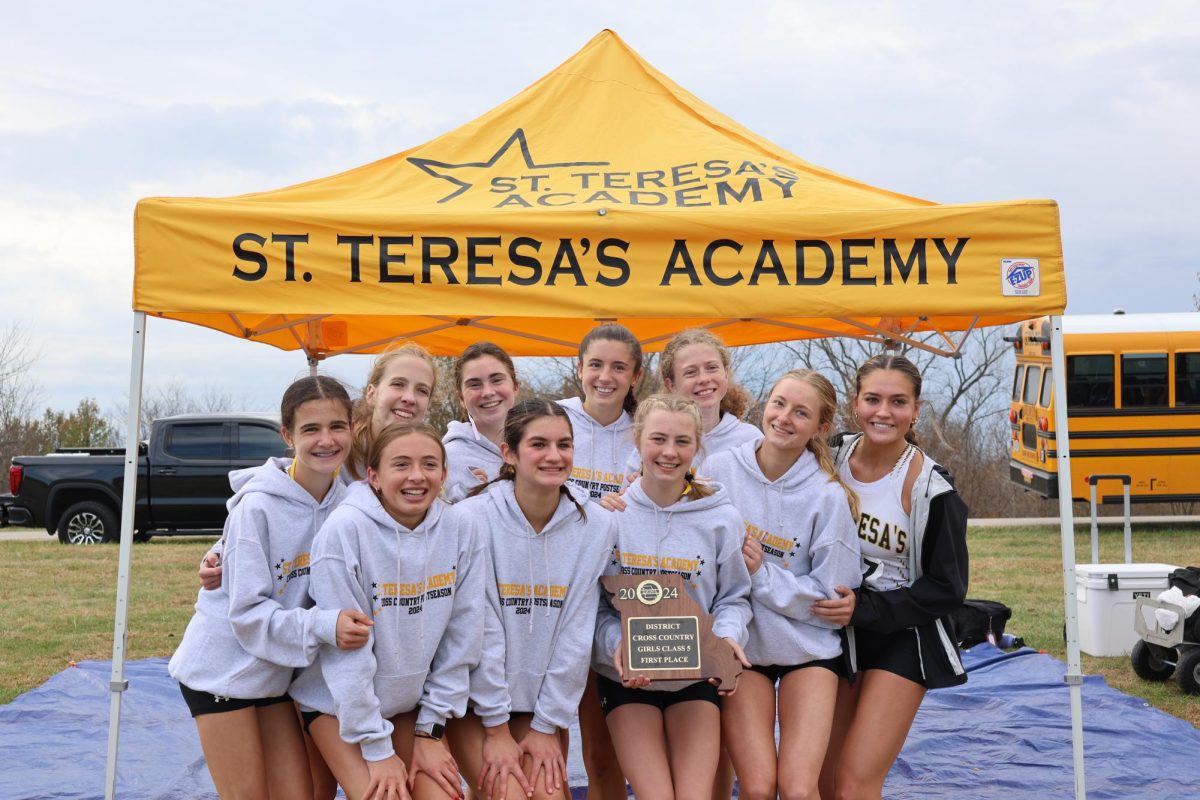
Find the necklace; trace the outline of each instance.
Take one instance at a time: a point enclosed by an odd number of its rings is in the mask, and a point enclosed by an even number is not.
[[[915,449],[911,443],[908,443],[889,472],[889,475],[893,478],[905,472],[909,461],[913,456]]]

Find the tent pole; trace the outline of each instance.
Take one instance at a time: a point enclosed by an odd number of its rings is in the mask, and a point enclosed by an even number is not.
[[[127,614],[139,460],[139,442],[140,412],[147,320],[145,312],[134,311],[125,464],[122,503],[116,602],[110,682],[110,710],[105,785],[105,800],[112,800],[116,794],[116,774],[122,693],[129,687],[124,676]]]
[[[1060,517],[1067,656],[1067,668],[1064,680],[1069,686],[1075,794],[1076,800],[1082,800],[1086,797],[1082,713],[1082,676],[1080,664],[1079,630],[1076,588],[1075,551],[1069,438],[1067,408],[1066,367],[1061,315],[1051,315],[1051,360],[1053,372],[1055,431]]]

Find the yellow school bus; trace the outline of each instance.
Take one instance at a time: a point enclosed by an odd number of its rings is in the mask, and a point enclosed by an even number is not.
[[[1072,499],[1085,502],[1090,496],[1088,476],[1129,475],[1131,502],[1179,502],[1200,500],[1200,313],[1119,314],[1063,316],[1063,336],[1066,360],[1067,410],[1071,453]],[[1010,479],[1046,498],[1059,497],[1055,437],[1055,398],[1052,383],[1050,320],[1045,317],[1024,322],[1006,340],[1012,342],[1017,356],[1010,410]],[[1120,480],[1105,479],[1097,484],[1097,500],[1108,503],[1124,501]]]

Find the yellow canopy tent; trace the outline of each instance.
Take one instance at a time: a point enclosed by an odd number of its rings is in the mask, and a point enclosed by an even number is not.
[[[810,164],[718,113],[648,64],[611,31],[604,31],[559,67],[512,99],[471,122],[416,148],[337,175],[278,190],[229,198],[152,198],[139,201],[135,217],[134,344],[124,508],[132,510],[146,315],[185,321],[308,355],[311,363],[339,353],[378,351],[397,339],[415,339],[437,354],[457,354],[470,342],[489,338],[515,355],[569,355],[596,320],[616,320],[628,326],[651,350],[685,325],[708,325],[733,346],[830,334],[903,341],[954,355],[972,328],[1062,313],[1066,300],[1057,205],[1048,200],[943,205],[873,187]],[[114,794],[133,514],[123,514],[114,647],[107,797]],[[909,337],[928,330],[941,333],[935,347]]]
[[[151,198],[137,204],[134,308],[158,316],[191,322],[286,349],[303,349],[312,357],[379,350],[395,338],[416,338],[437,354],[456,354],[482,336],[519,355],[565,355],[596,319],[619,319],[650,345],[691,324],[718,326],[727,344],[748,344],[834,333],[873,337],[1005,323],[1063,311],[1065,299],[1057,205],[1047,199],[945,206],[863,184],[807,163],[707,106],[640,58],[616,34],[605,30],[549,75],[483,116],[424,145],[338,175],[278,190],[230,198]]]

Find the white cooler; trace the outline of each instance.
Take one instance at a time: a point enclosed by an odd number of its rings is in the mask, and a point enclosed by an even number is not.
[[[1123,564],[1076,564],[1076,590],[1079,618],[1079,636],[1081,651],[1094,656],[1117,656],[1128,655],[1139,638],[1134,629],[1135,604],[1139,597],[1156,598],[1159,593],[1169,588],[1168,575],[1178,567],[1165,564]]]

